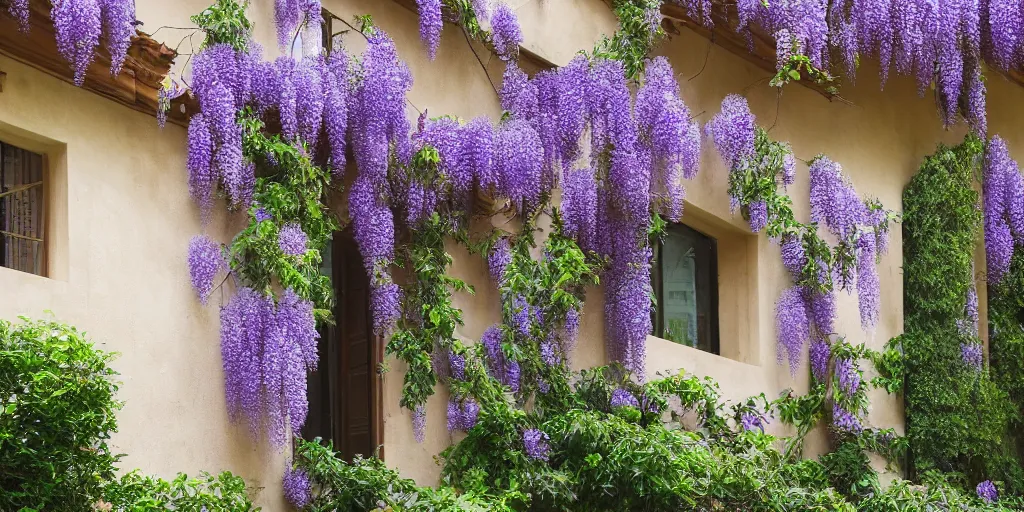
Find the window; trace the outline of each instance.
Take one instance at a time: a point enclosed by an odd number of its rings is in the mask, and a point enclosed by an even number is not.
[[[44,275],[46,264],[45,229],[44,158],[40,155],[0,141],[0,266],[38,275]]]
[[[718,312],[718,269],[717,240],[685,225],[675,224],[669,226],[664,240],[655,247],[655,261],[652,270],[652,286],[658,302],[652,317],[653,335],[661,338],[716,354],[720,354]]]
[[[302,435],[308,439],[318,437],[332,442],[335,450],[346,460],[351,460],[357,455],[370,456],[377,452],[383,440],[383,394],[382,381],[377,371],[379,363],[383,361],[383,340],[372,333],[372,318],[369,306],[370,283],[351,230],[334,234],[334,241],[324,253],[324,272],[332,278],[337,299],[335,311],[335,325],[322,328],[319,346],[319,362],[317,370],[309,375],[307,394],[311,409]]]

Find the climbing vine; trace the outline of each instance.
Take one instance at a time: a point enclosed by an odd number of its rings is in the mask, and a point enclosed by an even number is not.
[[[357,169],[347,196],[348,215],[370,279],[374,330],[390,336],[387,352],[408,364],[401,405],[413,411],[415,430],[422,439],[426,401],[439,382],[449,387],[448,426],[469,436],[443,453],[446,488],[426,495],[440,507],[494,509],[593,510],[712,508],[764,509],[881,507],[878,499],[929,501],[898,483],[887,495],[867,464],[866,450],[897,460],[908,444],[892,431],[864,427],[868,406],[861,361],[872,360],[881,371],[875,385],[907,393],[909,438],[915,470],[959,470],[967,480],[1013,476],[1006,454],[986,460],[987,450],[1002,443],[1013,411],[986,371],[977,337],[977,298],[968,251],[980,221],[969,186],[982,146],[974,137],[929,159],[907,192],[907,333],[881,354],[847,343],[834,332],[836,290],[857,288],[862,327],[873,329],[879,314],[877,262],[895,216],[875,200],[861,201],[838,164],[821,155],[811,160],[811,223],[797,222],[790,198],[778,189],[793,184],[796,162],[791,149],[758,127],[743,98],[731,95],[706,129],[729,168],[729,196],[755,232],[764,231],[777,242],[795,283],[776,305],[780,351],[795,372],[810,341],[811,393],[770,402],[761,395],[724,408],[712,383],[679,374],[645,383],[645,339],[650,330],[651,237],[682,216],[683,181],[698,172],[701,140],[667,59],[646,59],[661,33],[658,0],[616,1],[621,30],[563,68],[527,77],[514,61],[523,38],[513,11],[502,2],[490,14],[485,2],[420,0],[421,36],[432,59],[436,53],[445,7],[472,37],[486,41],[508,64],[500,99],[505,112],[499,123],[422,115],[414,131],[404,112],[412,77],[389,36],[366,16],[356,20],[369,49],[351,59],[340,46],[265,63],[252,38],[243,3],[221,0],[193,20],[208,37],[194,61],[191,88],[202,108],[189,125],[189,187],[205,223],[219,201],[249,222],[227,245],[201,235],[189,245],[190,278],[202,302],[234,288],[221,312],[226,401],[230,416],[279,446],[304,426],[306,372],[317,365],[317,323],[330,322],[333,299],[319,253],[341,224],[326,205],[331,179],[344,177],[350,149]],[[740,6],[741,28],[752,22],[770,26],[779,43],[779,85],[807,74],[827,82],[824,32],[857,19],[858,49],[889,62],[879,30],[841,1],[832,11],[803,12],[796,22],[768,4]],[[347,471],[367,469],[339,463],[317,446],[303,445],[283,482],[289,500],[321,511],[380,505],[415,510],[417,489],[370,462],[368,474],[375,483],[352,505]],[[939,60],[938,86],[947,125],[962,109],[977,131],[984,132],[977,22],[968,12],[951,11],[946,39],[929,39],[909,65],[931,77],[932,56]],[[454,337],[462,319],[452,295],[472,288],[446,273],[452,261],[444,246],[451,239],[485,253],[501,293],[502,320],[470,348]],[[604,284],[607,346],[613,365],[572,375],[567,364],[579,327],[585,288]],[[77,80],[100,36],[92,21],[118,3],[112,0],[99,9],[70,10],[71,1],[54,6],[59,46],[73,46]],[[483,243],[470,243],[468,211],[477,190],[502,200],[525,224],[521,233],[489,235]],[[282,0],[275,3],[279,46],[294,45],[301,31],[319,25],[320,3]],[[819,462],[795,460],[804,435],[826,417],[834,450]],[[774,412],[799,431],[781,454],[764,428]],[[531,257],[542,213],[552,221],[540,258]],[[687,5],[707,25],[711,21],[711,1]],[[976,491],[985,503],[996,500],[996,486],[985,480]],[[957,53],[963,77],[944,69],[950,52]],[[108,39],[125,24],[113,15],[105,29]],[[996,53],[1014,46],[987,33]],[[560,183],[564,193],[560,207],[548,204]],[[683,426],[689,413],[699,417],[696,429]],[[821,226],[837,240],[833,247],[818,233]],[[22,17],[21,2],[9,2],[11,12]],[[939,365],[959,357],[955,372]],[[968,404],[982,404],[981,412],[969,416]]]
[[[970,314],[975,276],[972,260],[982,221],[978,194],[972,185],[981,168],[984,145],[977,137],[970,136],[959,146],[940,146],[935,153],[927,158],[904,192],[904,277],[905,333],[898,340],[905,353],[905,393],[908,434],[912,467],[918,475],[933,470],[958,472],[970,481],[977,482],[987,477],[1002,478],[1013,473],[1017,462],[1006,456],[1007,446],[1004,438],[1013,411],[1005,392],[998,388],[980,359],[968,350],[978,343],[976,331],[963,327]]]

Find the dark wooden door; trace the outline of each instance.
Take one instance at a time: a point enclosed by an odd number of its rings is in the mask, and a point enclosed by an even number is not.
[[[339,386],[338,403],[341,412],[337,448],[348,461],[358,454],[371,456],[376,449],[378,432],[376,422],[379,415],[376,410],[376,396],[379,390],[376,380],[377,353],[375,349],[377,339],[373,336],[370,312],[370,286],[357,245],[347,231],[341,236],[336,236],[334,261],[338,302],[337,325],[337,336],[339,351]]]
[[[310,412],[304,434],[306,438],[321,437],[332,442],[336,451],[346,460],[352,460],[356,454],[371,457],[382,443],[382,387],[377,368],[383,356],[382,339],[373,335],[369,304],[369,280],[363,267],[360,253],[349,231],[336,234],[330,253],[330,262],[325,261],[331,273],[337,300],[335,315],[336,324],[327,328],[322,334],[320,345],[320,368],[310,376],[309,390]],[[378,454],[383,457],[382,448]]]

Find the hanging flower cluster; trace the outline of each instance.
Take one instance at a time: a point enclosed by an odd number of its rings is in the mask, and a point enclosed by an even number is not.
[[[135,0],[54,0],[50,15],[54,25],[58,53],[74,67],[74,83],[80,87],[84,82],[86,73],[95,56],[96,50],[102,40],[111,61],[110,73],[114,76],[119,75],[135,32]],[[30,15],[29,0],[9,0],[6,12],[18,21],[21,31],[28,32]]]
[[[214,287],[214,280],[221,270],[226,268],[220,245],[203,234],[192,238],[189,246],[188,261],[192,286],[202,304],[205,304]]]
[[[976,493],[985,503],[993,503],[998,501],[998,491],[995,486],[991,481],[987,480],[980,483],[976,486]]]
[[[504,2],[499,2],[491,17],[490,0],[451,1],[437,0],[416,0],[419,17],[419,26],[420,36],[430,60],[434,60],[440,42],[444,19],[443,8],[448,7],[454,11],[452,18],[461,24],[468,34],[491,45],[500,58],[507,61],[517,59],[519,46],[524,42],[518,19],[513,9]],[[488,19],[492,23],[490,32],[484,31],[480,23]]]
[[[282,486],[285,499],[292,505],[298,509],[306,507],[312,500],[312,485],[308,474],[303,469],[294,468],[290,462],[286,469],[282,482]]]
[[[1016,245],[1024,244],[1024,176],[1021,175],[1017,162],[1010,157],[1006,143],[997,135],[992,138],[987,145],[985,157],[983,187],[986,258],[989,283],[998,284],[1009,271],[1010,265]]]
[[[860,61],[870,56],[879,62],[883,86],[893,65],[899,74],[915,76],[921,94],[934,82],[944,122],[948,126],[956,122],[958,114],[962,114],[975,132],[983,136],[986,130],[985,88],[981,71],[981,61],[1001,70],[1012,70],[1024,63],[1024,14],[1018,1],[1009,0],[989,0],[981,2],[965,2],[922,0],[869,0],[763,2],[744,0],[736,3],[739,21],[736,29],[752,37],[751,28],[757,27],[775,37],[779,75],[787,82],[791,73],[798,78],[801,70],[813,71],[841,67],[852,80]],[[712,0],[670,0],[685,7],[690,17],[710,28],[713,23],[710,14]],[[832,55],[839,56],[838,61],[832,62]]]
[[[466,398],[460,401],[458,400],[450,400],[448,405],[447,414],[448,421],[447,428],[450,433],[456,431],[469,431],[476,424],[480,409],[479,404],[472,398]]]
[[[275,0],[274,7],[275,22],[277,29],[278,46],[282,49],[287,49],[291,47],[302,27],[307,25],[319,27],[322,19],[322,10],[320,0]]]
[[[810,167],[811,225],[795,221],[790,198],[778,192],[779,185],[785,187],[793,183],[795,175],[795,159],[788,145],[771,140],[763,129],[758,127],[745,99],[734,94],[724,98],[721,111],[706,124],[704,133],[712,139],[721,158],[729,168],[730,202],[733,211],[741,209],[754,232],[765,231],[780,247],[783,264],[797,285],[783,292],[776,305],[776,326],[779,344],[778,361],[787,360],[794,375],[803,357],[805,343],[811,341],[811,367],[817,378],[823,378],[827,370],[829,338],[833,333],[836,314],[835,284],[849,289],[856,281],[862,326],[869,330],[877,323],[879,311],[879,280],[876,268],[878,254],[887,250],[889,224],[895,218],[875,200],[861,201],[838,165],[822,155],[815,158]],[[839,243],[833,248],[818,235],[818,224],[825,226]]]
[[[548,442],[550,438],[547,434],[540,430],[536,429],[528,429],[523,432],[523,440],[524,450],[528,457],[536,460],[547,461],[550,448]]]
[[[984,362],[983,348],[981,344],[976,342],[970,341],[972,342],[963,342],[961,345],[961,356],[963,364],[967,367],[976,372],[980,372],[982,370]]]
[[[273,298],[250,288],[241,288],[221,312],[221,348],[225,377],[225,393],[230,418],[236,422],[244,419],[255,438],[263,427],[267,438],[274,446],[283,447],[288,438],[288,429],[298,433],[305,423],[308,407],[306,395],[306,373],[316,368],[318,335],[313,315],[313,303],[299,297],[290,289],[285,292],[276,306]]]
[[[841,166],[824,156],[819,156],[810,165],[810,197],[812,222],[823,225],[838,241],[840,254],[856,254],[856,265],[850,265],[850,259],[839,258],[831,271],[837,277],[842,288],[849,288],[855,281],[858,295],[862,328],[869,331],[877,324],[879,311],[879,279],[876,267],[878,255],[887,249],[888,237],[889,214],[875,200],[862,201],[842,172]]]
[[[225,249],[205,235],[194,238],[188,250],[191,281],[201,301],[206,302],[217,274],[225,268],[237,291],[221,311],[221,351],[224,368],[226,402],[231,420],[247,423],[254,437],[262,434],[275,446],[284,447],[289,434],[301,431],[309,408],[306,396],[306,374],[317,366],[318,320],[329,317],[332,300],[329,280],[320,274],[320,251],[337,226],[321,201],[329,175],[314,164],[311,155],[323,149],[331,165],[345,166],[335,155],[345,153],[345,136],[338,137],[333,125],[347,120],[347,56],[339,50],[328,57],[311,56],[299,61],[284,57],[274,62],[263,62],[260,49],[251,39],[246,19],[227,28],[218,21],[244,9],[234,2],[222,1],[192,19],[207,32],[207,43],[193,59],[191,86],[202,110],[192,118],[188,132],[188,181],[190,194],[199,206],[204,222],[208,220],[218,196],[224,196],[228,209],[246,211],[249,224]],[[280,123],[282,136],[266,134],[266,122]],[[306,5],[319,15],[319,7]],[[329,135],[321,142],[321,132]]]

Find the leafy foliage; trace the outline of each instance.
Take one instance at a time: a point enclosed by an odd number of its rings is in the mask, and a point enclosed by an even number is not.
[[[1024,256],[1018,253],[1014,255],[1009,272],[998,286],[989,286],[990,353],[991,375],[999,389],[1006,393],[1013,405],[1013,415],[1008,432],[1009,456],[1019,461],[1024,459],[1024,328],[1021,320],[1024,316],[1024,296],[1020,292],[1024,283]],[[1002,476],[1010,490],[1016,494],[1024,494],[1024,476],[1019,463],[1003,465],[1008,474]]]
[[[241,122],[244,129],[243,145],[245,153],[257,163],[262,172],[257,178],[249,225],[235,237],[228,249],[229,261],[232,270],[251,287],[267,294],[272,293],[274,283],[294,291],[303,298],[312,301],[316,306],[318,320],[328,320],[334,303],[333,289],[329,278],[321,273],[322,251],[340,225],[324,203],[330,176],[323,168],[313,164],[308,151],[283,141],[279,135],[267,135],[263,121],[248,109],[241,114]],[[308,238],[307,251],[299,257],[283,254],[278,243],[279,226],[297,221]],[[274,222],[260,221],[257,210]]]
[[[243,479],[228,472],[215,476],[204,473],[198,478],[190,478],[184,474],[179,474],[171,481],[143,475],[137,471],[133,471],[110,483],[104,488],[102,501],[98,502],[96,509],[103,510],[107,505],[118,511],[145,512],[156,512],[170,510],[185,512],[258,512],[259,508],[255,507],[249,499],[247,487]]]
[[[245,11],[249,4],[248,0],[244,0],[240,3],[235,0],[217,0],[214,4],[200,13],[191,17],[190,21],[209,35],[205,44],[228,43],[238,50],[243,51],[247,49],[251,40],[252,24],[245,15]]]
[[[114,355],[96,349],[83,333],[72,327],[52,321],[25,321],[19,325],[0,320],[0,394],[3,398],[0,410],[0,510],[21,512],[107,510],[142,512],[164,510],[223,512],[257,512],[248,498],[245,482],[229,473],[193,479],[180,475],[170,482],[132,472],[118,479],[114,477],[120,455],[111,454],[107,443],[117,427],[115,414],[121,407],[115,396],[118,386],[114,380],[116,373],[108,366]]]
[[[115,399],[117,384],[112,380],[115,373],[108,365],[113,355],[96,350],[83,334],[74,328],[47,321],[26,321],[18,325],[0,320],[0,467],[0,510],[86,510],[99,494],[104,481],[113,476],[118,455],[111,453],[107,443],[117,426],[115,415],[122,405]]]
[[[927,158],[904,192],[904,276],[905,332],[900,341],[905,353],[905,395],[912,468],[920,475],[929,470],[963,473],[971,483],[983,480],[985,475],[1002,473],[996,465],[1007,461],[998,455],[1006,452],[1005,435],[1013,410],[1005,392],[999,389],[986,371],[976,371],[961,363],[961,344],[972,337],[958,328],[957,320],[964,318],[966,298],[974,280],[972,261],[981,223],[977,192],[972,185],[979,168],[983,145],[977,137],[969,136],[962,144],[952,147],[940,146],[934,155]]]
[[[487,406],[466,438],[442,453],[443,472],[441,488],[418,487],[375,458],[343,462],[324,444],[299,440],[295,463],[312,477],[314,500],[304,511],[402,511],[453,510],[522,511],[723,510],[781,511],[792,510],[832,511],[955,510],[1010,510],[1016,502],[1005,499],[1002,504],[985,504],[957,489],[955,483],[930,479],[927,488],[899,480],[883,490],[863,451],[864,444],[848,443],[819,462],[788,456],[776,449],[777,439],[756,429],[744,430],[736,418],[767,405],[763,398],[727,405],[719,400],[715,382],[690,376],[670,375],[641,386],[634,383],[618,366],[586,370],[570,379],[577,384],[558,402],[567,405],[526,411],[509,402]],[[521,434],[524,428],[539,428],[550,435],[551,451],[547,462],[527,456]],[[638,398],[639,407],[609,407],[609,394],[623,386]]]
[[[655,43],[665,34],[660,25],[660,7],[663,0],[615,0],[613,10],[619,21],[619,30],[615,32],[611,38],[604,36],[593,49],[593,57],[617,60],[623,63],[626,76],[635,79],[644,71],[645,62]],[[656,18],[652,18],[652,13],[656,13]]]

